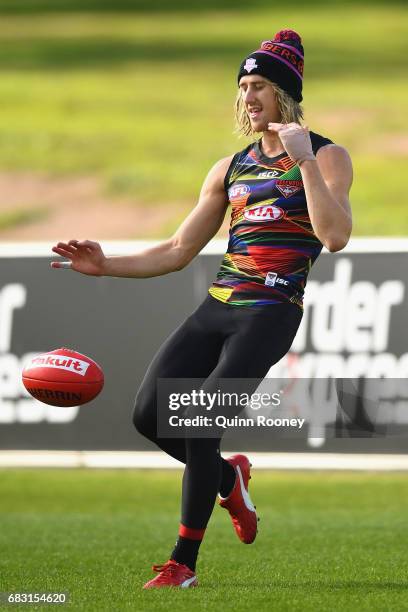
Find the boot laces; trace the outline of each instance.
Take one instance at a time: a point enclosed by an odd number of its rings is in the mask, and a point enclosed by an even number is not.
[[[174,575],[176,573],[178,564],[170,560],[165,563],[166,564],[158,565],[160,564],[154,565],[152,567],[153,571],[162,574],[163,577],[170,576]]]

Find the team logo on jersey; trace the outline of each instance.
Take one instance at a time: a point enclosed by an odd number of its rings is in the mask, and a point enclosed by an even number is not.
[[[270,171],[265,171],[258,174],[258,178],[274,178],[280,174],[281,173],[277,170],[274,170]]]
[[[236,184],[238,185],[233,185],[228,191],[229,198],[231,202],[235,201],[240,200],[246,196],[250,193],[250,188],[248,185],[244,184]]]
[[[244,214],[245,219],[255,222],[275,221],[281,219],[284,215],[284,211],[279,207],[272,205],[260,205],[249,209],[245,209]]]
[[[253,69],[258,68],[258,66],[256,63],[256,59],[254,58],[248,58],[245,63],[244,68],[249,74]]]
[[[285,198],[289,198],[290,197],[299,191],[303,189],[303,182],[299,180],[282,180],[276,182],[276,186]]]

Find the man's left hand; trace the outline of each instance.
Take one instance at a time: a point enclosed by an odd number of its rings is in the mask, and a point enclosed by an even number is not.
[[[278,133],[280,139],[286,151],[292,160],[300,166],[303,161],[310,160],[316,160],[315,156],[313,152],[308,126],[303,127],[296,123],[283,124],[281,123],[268,123],[268,129],[269,131]]]

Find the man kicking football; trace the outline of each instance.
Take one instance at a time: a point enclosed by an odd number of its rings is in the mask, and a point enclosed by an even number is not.
[[[187,588],[197,586],[196,563],[200,547],[218,494],[221,507],[229,512],[236,534],[243,543],[251,544],[257,535],[257,514],[248,492],[251,465],[245,454],[223,459],[220,454],[221,437],[167,438],[157,435],[157,379],[204,379],[203,387],[211,390],[219,379],[261,379],[289,350],[302,318],[304,289],[309,271],[324,246],[331,252],[343,249],[350,236],[352,223],[348,195],[352,180],[352,166],[347,150],[302,125],[303,46],[299,35],[291,30],[282,30],[241,61],[237,77],[239,90],[236,105],[236,119],[240,131],[247,136],[261,135],[243,150],[216,163],[205,180],[196,206],[172,237],[135,255],[107,257],[97,242],[72,240],[58,243],[52,250],[69,261],[51,263],[54,268],[68,267],[83,274],[138,278],[157,276],[185,268],[219,230],[230,204],[231,220],[228,247],[217,276],[203,302],[164,342],[149,367],[136,397],[134,423],[138,431],[167,453],[185,464],[182,487],[182,508],[177,542],[165,564],[152,566],[157,575],[144,585],[146,589],[169,587]]]

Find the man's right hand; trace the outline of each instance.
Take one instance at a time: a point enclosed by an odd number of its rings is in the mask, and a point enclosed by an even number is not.
[[[52,248],[53,252],[63,257],[66,261],[55,261],[50,264],[52,268],[68,268],[87,275],[120,277],[127,278],[149,278],[162,275],[181,270],[193,259],[217,232],[221,226],[228,206],[228,198],[224,184],[225,175],[233,157],[232,155],[221,160],[215,164],[208,174],[201,190],[198,203],[185,219],[172,237],[135,253],[130,255],[112,256],[106,257],[98,243],[87,240],[80,242],[74,239],[67,242],[60,242]]]
[[[107,260],[99,243],[87,240],[81,241],[75,240],[71,240],[67,243],[59,242],[51,250],[69,261],[55,261],[51,262],[51,267],[54,268],[70,269],[87,275],[100,276],[104,274],[105,265]]]

